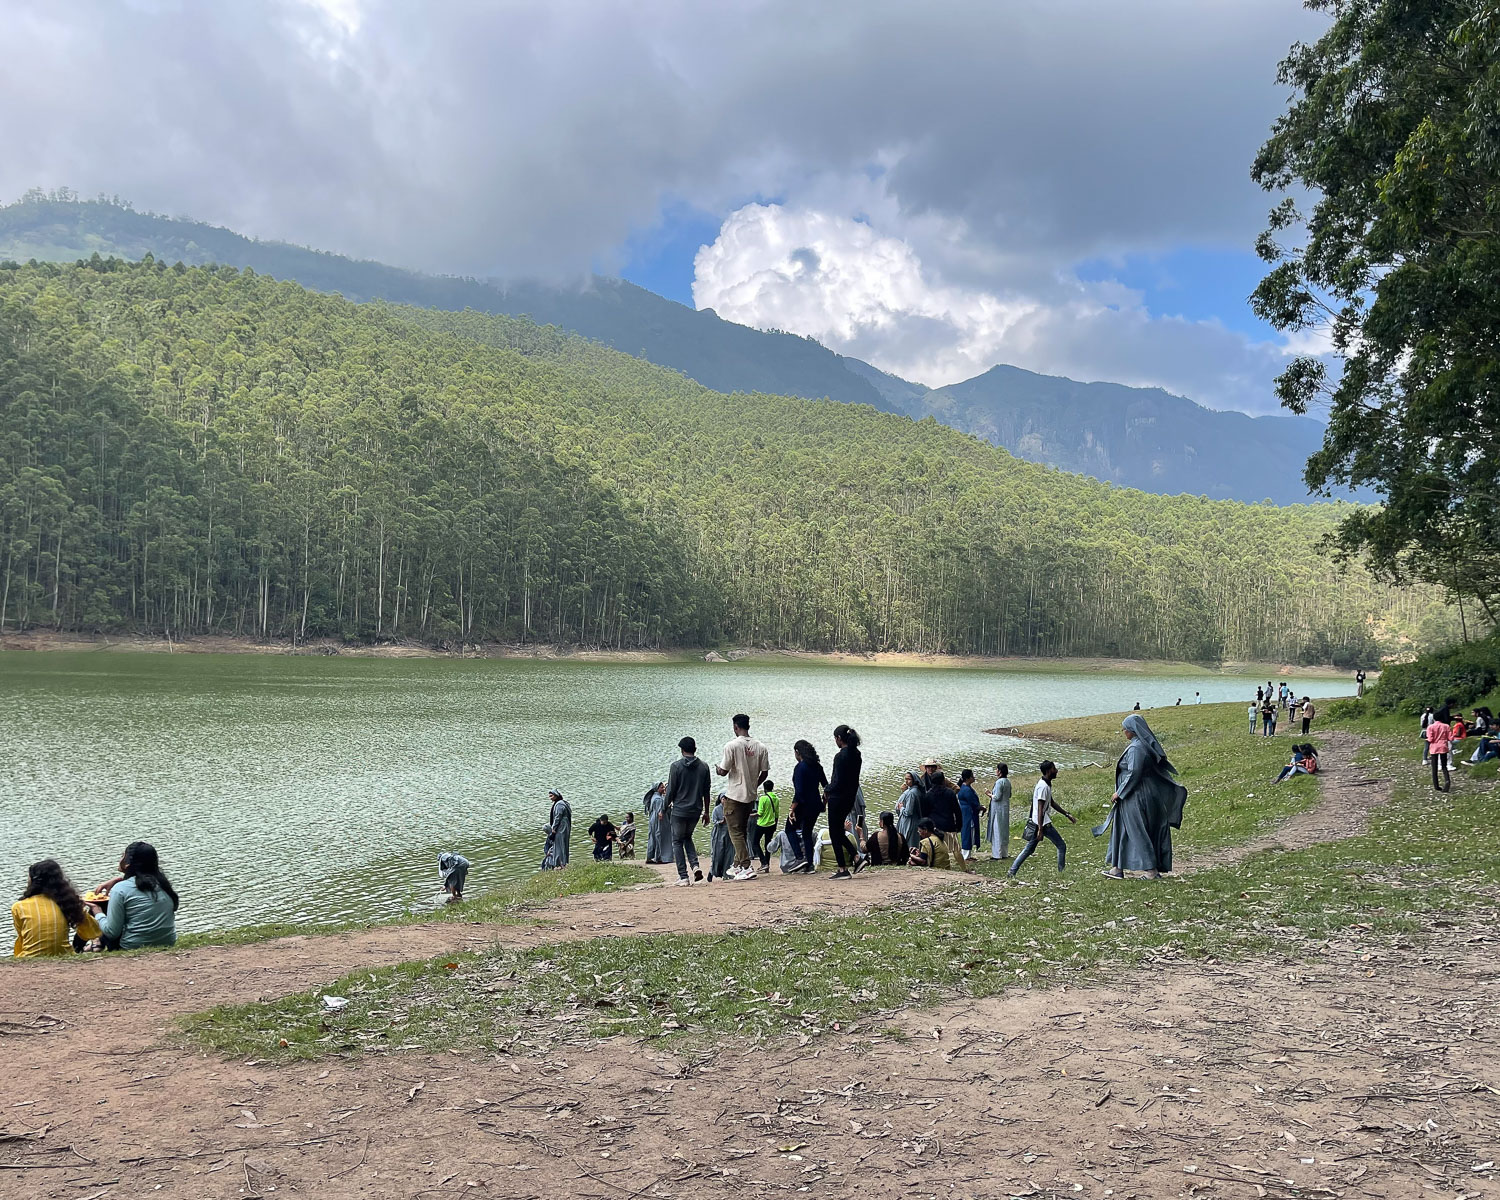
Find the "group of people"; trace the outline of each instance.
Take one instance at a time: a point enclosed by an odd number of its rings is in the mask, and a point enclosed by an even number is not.
[[[1258,720],[1260,733],[1264,736],[1275,736],[1279,713],[1286,710],[1291,722],[1301,721],[1301,735],[1306,738],[1317,712],[1311,697],[1298,698],[1291,687],[1285,681],[1278,686],[1269,681],[1264,687],[1257,687],[1255,699],[1248,707],[1249,731],[1252,735],[1256,733]]]
[[[1420,737],[1423,743],[1423,760],[1431,764],[1433,788],[1439,791],[1451,790],[1451,766],[1456,765],[1474,765],[1500,758],[1500,732],[1495,717],[1487,707],[1476,708],[1468,719],[1461,709],[1455,713],[1449,703],[1435,709],[1428,705],[1421,717]],[[1469,759],[1455,758],[1455,746],[1468,740],[1471,736],[1477,738],[1477,743]]]
[[[158,853],[153,845],[139,840],[128,845],[119,861],[119,875],[80,895],[59,863],[50,859],[30,865],[23,895],[10,907],[15,934],[13,957],[24,958],[64,955],[87,950],[124,950],[176,944],[175,915],[180,900],[160,865]]]
[[[741,883],[768,872],[775,854],[783,874],[813,872],[823,857],[823,838],[835,860],[834,880],[847,879],[873,865],[905,865],[971,871],[987,839],[992,861],[1009,859],[1012,788],[1008,763],[997,763],[987,806],[981,799],[974,770],[962,769],[955,787],[935,758],[908,772],[894,810],[881,812],[873,829],[867,828],[859,733],[845,723],[832,730],[836,750],[829,769],[810,740],[794,742],[790,800],[782,820],[783,799],[770,775],[770,752],[751,734],[748,714],[732,717],[732,737],[713,768],[698,756],[695,738],[684,736],[666,777],[642,797],[646,863],[676,866],[677,887],[718,880]],[[1172,871],[1171,829],[1180,827],[1185,791],[1174,779],[1176,772],[1143,717],[1133,712],[1122,724],[1128,742],[1116,769],[1116,786],[1108,817],[1093,833],[1110,835],[1105,874],[1117,880],[1134,870],[1153,878]],[[1012,879],[1045,838],[1056,846],[1058,870],[1065,869],[1067,846],[1053,819],[1055,814],[1077,822],[1052,794],[1058,769],[1051,760],[1040,763],[1019,851],[1007,871]],[[572,813],[560,790],[551,790],[542,869],[560,869],[569,863]],[[633,810],[619,827],[604,813],[589,826],[596,860],[635,856],[637,829]],[[708,862],[701,861],[693,836],[702,826],[711,829]],[[713,776],[723,781],[715,798]]]

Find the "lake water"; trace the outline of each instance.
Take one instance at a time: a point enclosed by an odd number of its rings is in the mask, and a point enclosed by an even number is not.
[[[933,754],[949,767],[987,767],[1003,757],[1029,766],[1048,754],[1064,765],[1088,760],[1074,748],[1031,744],[982,731],[1052,718],[1170,704],[1178,697],[1244,701],[1254,678],[739,663],[613,664],[519,660],[387,659],[50,652],[0,654],[0,895],[21,893],[27,863],[56,856],[81,888],[108,878],[128,840],[155,842],[184,902],[178,927],[187,931],[273,920],[324,921],[389,916],[434,903],[437,852],[452,847],[471,859],[470,892],[534,871],[540,858],[549,786],[561,789],[574,809],[573,855],[589,854],[582,828],[605,810],[618,822],[675,758],[678,737],[693,734],[705,759],[715,763],[736,710],[752,714],[752,730],[771,750],[772,778],[789,783],[794,739],[807,736],[829,758],[833,725],[846,721],[862,732],[870,807],[894,797],[902,770]],[[1349,694],[1353,685],[1338,679],[1309,679],[1296,688],[1314,696]]]

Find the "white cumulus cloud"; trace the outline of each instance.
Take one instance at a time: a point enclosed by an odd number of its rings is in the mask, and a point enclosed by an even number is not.
[[[928,220],[907,224],[894,212],[883,213],[899,230],[883,231],[866,219],[792,206],[752,203],[731,214],[713,243],[700,249],[695,261],[694,301],[731,321],[815,337],[826,346],[930,387],[959,382],[1001,363],[1074,378],[1163,387],[1213,407],[1265,412],[1277,408],[1268,383],[1284,363],[1290,348],[1277,343],[1253,340],[1219,323],[1153,315],[1139,293],[1112,281],[1085,282],[1068,272],[1050,271],[1022,256],[986,264],[991,286],[950,282],[932,262],[950,265],[964,258],[962,225]]]

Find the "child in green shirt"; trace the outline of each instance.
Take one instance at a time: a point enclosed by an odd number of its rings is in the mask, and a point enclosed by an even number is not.
[[[779,821],[779,799],[775,790],[774,780],[766,779],[763,785],[763,791],[758,800],[757,811],[747,830],[749,837],[749,848],[751,856],[760,858],[763,870],[770,871],[770,843],[774,838]]]

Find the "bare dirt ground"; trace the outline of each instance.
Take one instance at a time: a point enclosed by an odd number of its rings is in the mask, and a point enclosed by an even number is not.
[[[839,886],[820,878],[573,898],[548,909],[549,927],[426,926],[123,959],[21,966],[0,975],[0,1197],[117,1197],[709,1197],[807,1192],[827,1196],[1349,1197],[1500,1196],[1493,1164],[1500,1159],[1500,967],[1488,928],[1448,928],[1434,947],[1364,948],[1356,928],[1310,963],[1270,958],[1231,966],[1162,959],[1149,970],[1119,970],[1098,985],[1027,991],[855,1023],[811,1041],[798,1035],[799,1013],[787,1011],[787,1036],[762,1046],[732,1039],[709,1049],[624,1040],[596,1043],[562,1022],[544,1058],[389,1054],[284,1067],[206,1057],[163,1044],[170,1018],[223,1001],[283,995],[368,965],[487,945],[792,920],[810,908],[863,908],[924,884],[991,887],[954,876],[884,870]],[[1369,807],[1376,801],[1343,756],[1331,754],[1320,809]],[[1329,812],[1301,817],[1295,839],[1353,831],[1365,817]]]

